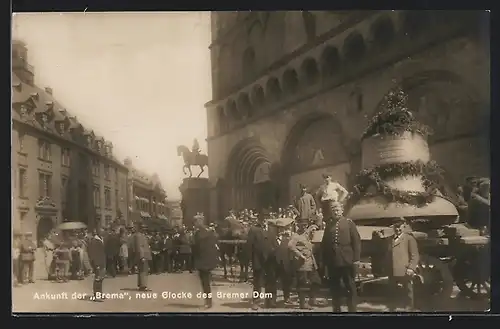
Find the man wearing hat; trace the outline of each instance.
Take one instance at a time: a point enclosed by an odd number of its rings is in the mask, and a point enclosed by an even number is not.
[[[149,271],[149,263],[152,259],[152,255],[148,239],[146,235],[142,232],[146,229],[146,225],[142,225],[138,224],[137,229],[132,238],[133,240],[135,255],[136,259],[136,263],[138,267],[138,286],[139,290],[144,291],[150,291],[147,286],[147,282]]]
[[[394,220],[392,236],[388,236],[390,239],[389,250],[387,260],[387,268],[389,268],[389,300],[388,302],[390,311],[395,311],[396,307],[402,303],[406,310],[415,310],[413,287],[413,279],[416,275],[416,271],[419,260],[419,254],[417,242],[413,236],[409,231],[404,229],[406,223],[405,219],[401,217]],[[404,292],[402,295],[401,290]]]
[[[271,303],[275,303],[277,287],[276,286],[276,281],[280,281],[284,299],[284,305],[290,305],[290,295],[292,283],[292,272],[290,252],[288,247],[291,235],[291,227],[294,222],[294,219],[287,217],[278,219],[275,223],[277,230],[277,232],[274,256],[275,266],[271,266],[268,274],[271,279],[267,282],[269,285],[269,289],[265,289],[273,294],[273,298]]]
[[[271,278],[268,274],[275,267],[274,252],[276,248],[275,243],[275,234],[269,228],[267,215],[261,214],[256,225],[250,228],[246,244],[247,252],[252,263],[253,277],[253,290],[252,309],[257,311],[258,307],[259,299],[255,296],[261,293],[264,286],[267,294],[271,286],[277,282],[268,282],[276,278]],[[276,306],[270,304],[272,301],[266,300],[266,306]]]
[[[205,308],[212,308],[211,278],[211,271],[217,267],[219,254],[217,247],[217,240],[215,232],[207,228],[204,222],[204,218],[201,214],[194,217],[195,234],[194,235],[193,251],[194,265],[199,274],[203,295],[205,302]]]
[[[356,304],[357,294],[355,280],[356,267],[359,263],[361,251],[361,241],[359,233],[356,226],[352,220],[343,217],[343,205],[337,202],[330,203],[332,216],[328,219],[321,244],[323,260],[327,269],[329,278],[334,312],[341,312],[342,282],[347,294],[347,303],[349,312],[356,312]]]
[[[37,247],[34,241],[33,242],[33,237],[31,232],[27,232],[24,234],[24,238],[21,243],[20,250],[20,256],[22,272],[22,279],[21,283],[34,283],[34,268],[35,254]]]
[[[98,302],[102,301],[101,297],[97,295],[103,292],[103,281],[105,277],[106,273],[106,247],[104,242],[103,231],[99,226],[95,231],[94,236],[89,240],[88,247],[88,254],[91,265],[94,273],[93,290],[94,295],[92,300]]]
[[[296,208],[298,211],[297,221],[300,222],[304,221],[309,222],[314,216],[316,212],[316,203],[312,195],[308,191],[307,185],[300,185],[301,192],[301,196],[297,199],[296,204]]]
[[[332,180],[332,176],[329,174],[323,174],[324,184],[320,188],[318,192],[318,198],[320,202],[322,209],[322,213],[325,220],[332,216],[331,209],[331,204],[337,202],[342,204],[349,194],[347,190],[340,184]]]
[[[490,227],[490,180],[486,178],[478,180],[478,188],[472,192],[468,204],[468,219],[467,221],[470,226],[477,229],[482,229]]]
[[[314,224],[308,227],[308,221],[303,220],[297,222],[297,233],[293,233],[288,245],[293,257],[292,262],[292,266],[296,272],[297,284],[297,288],[299,296],[299,307],[302,309],[310,309],[317,304],[315,298],[321,284],[321,280],[317,271],[318,267],[313,252],[313,245],[311,241],[312,235],[317,228]],[[309,295],[309,305],[306,305],[306,295]]]

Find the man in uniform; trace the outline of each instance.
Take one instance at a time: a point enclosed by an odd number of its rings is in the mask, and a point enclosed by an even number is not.
[[[163,241],[160,236],[160,232],[155,232],[155,233],[151,240],[152,259],[152,263],[153,267],[151,272],[155,274],[160,274],[163,270],[163,256],[162,252],[163,248]]]
[[[308,228],[308,221],[304,220],[298,222],[297,223],[297,233],[293,233],[288,245],[288,246],[292,254],[292,266],[296,272],[297,283],[297,287],[299,298],[299,307],[302,309],[310,309],[316,305],[316,296],[321,284],[321,280],[317,271],[318,267],[313,252],[313,245],[311,241],[312,234],[317,228],[314,224]],[[306,295],[309,295],[309,305],[306,305]]]
[[[137,231],[134,233],[133,238],[135,255],[136,259],[136,263],[138,267],[138,286],[139,290],[144,291],[151,291],[147,287],[147,280],[149,272],[149,263],[152,259],[151,250],[149,244],[148,239],[142,231],[147,227],[144,225],[137,225]]]
[[[290,260],[289,244],[291,233],[291,227],[294,222],[292,218],[287,217],[285,218],[281,218],[276,221],[275,225],[277,229],[277,234],[274,240],[275,241],[274,250],[274,257],[270,258],[269,270],[268,272],[269,280],[265,280],[267,285],[266,290],[272,293],[272,297],[271,304],[274,305],[276,301],[277,291],[276,281],[280,280],[285,305],[291,305],[290,299],[290,295],[292,283],[292,270]],[[270,263],[274,261],[274,265]]]
[[[208,229],[205,225],[203,216],[197,215],[194,222],[195,228],[193,248],[194,261],[194,265],[198,272],[204,296],[205,304],[205,308],[212,308],[211,278],[211,271],[217,266],[218,262],[219,252],[216,245],[217,239],[215,234],[212,230]]]
[[[88,253],[90,262],[94,273],[93,290],[94,295],[92,300],[98,302],[102,301],[102,298],[98,298],[97,293],[103,293],[103,281],[106,275],[106,249],[104,241],[102,229],[100,228],[96,228],[94,236],[90,240],[88,244]]]
[[[21,283],[34,283],[34,265],[35,259],[36,245],[32,238],[32,233],[30,232],[25,233],[25,237],[21,243],[20,250],[20,254],[22,273],[22,279]]]
[[[274,257],[275,245],[275,236],[269,229],[266,216],[265,214],[261,214],[256,225],[249,230],[246,247],[247,251],[252,263],[253,277],[253,294],[260,294],[264,285],[266,288],[266,292],[269,293],[269,286],[268,281],[276,278],[271,278],[267,275],[271,267],[269,263],[270,263],[274,269],[274,259],[270,262],[268,258]],[[253,295],[252,304],[252,309],[257,311],[258,307],[259,298]],[[266,299],[266,306],[276,306],[274,305],[270,305],[270,301]],[[275,282],[270,284],[276,284]]]
[[[347,294],[347,303],[349,312],[356,312],[356,306],[357,294],[355,280],[356,267],[359,263],[361,250],[361,241],[359,233],[355,224],[351,220],[344,217],[342,204],[335,202],[330,204],[332,217],[328,218],[321,245],[322,253],[329,277],[334,312],[341,312],[342,282]]]

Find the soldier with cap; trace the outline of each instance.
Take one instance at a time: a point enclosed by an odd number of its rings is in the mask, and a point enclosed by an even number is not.
[[[264,286],[267,294],[271,285],[276,283],[272,283],[268,284],[268,281],[274,280],[268,274],[272,266],[274,269],[274,262],[269,259],[274,256],[275,244],[274,246],[275,237],[274,233],[269,228],[267,214],[261,214],[256,225],[249,229],[246,246],[248,255],[252,262],[253,278],[253,290],[252,309],[257,311],[259,299],[258,297],[261,293]],[[266,300],[266,306],[271,306],[268,300]]]
[[[321,244],[323,260],[327,268],[330,284],[334,312],[341,312],[341,299],[343,291],[347,291],[347,303],[349,312],[356,312],[357,289],[355,282],[355,277],[356,267],[359,263],[361,250],[361,241],[359,233],[356,226],[353,221],[344,217],[342,203],[330,203],[332,216],[328,219]],[[341,288],[343,283],[345,290]]]
[[[211,271],[216,268],[218,262],[219,252],[217,248],[217,240],[215,232],[207,228],[204,222],[204,218],[201,214],[194,217],[194,224],[195,228],[193,248],[194,266],[198,272],[202,288],[203,295],[205,302],[205,308],[212,308],[211,276]]]
[[[146,235],[142,232],[146,229],[146,225],[142,225],[138,224],[137,229],[132,238],[133,240],[135,255],[136,259],[136,263],[138,267],[138,286],[139,290],[144,291],[150,291],[147,286],[147,282],[149,271],[149,263],[152,259],[152,255],[148,239]]]
[[[94,295],[92,299],[94,301],[99,302],[103,300],[100,295],[103,291],[103,281],[106,275],[106,248],[103,235],[102,229],[98,227],[95,231],[93,237],[89,240],[88,245],[88,252],[89,260],[93,270],[94,274],[93,287],[93,291]]]
[[[35,242],[33,241],[33,237],[31,232],[27,232],[24,234],[24,238],[21,243],[20,250],[20,254],[22,273],[22,279],[21,283],[29,282],[30,283],[34,283],[34,271],[35,253],[37,248]]]
[[[277,293],[276,281],[280,281],[284,299],[284,305],[291,305],[290,296],[291,291],[293,274],[290,262],[291,261],[289,247],[288,248],[291,234],[291,227],[294,222],[294,219],[287,217],[278,219],[275,223],[277,230],[277,234],[275,239],[274,256],[269,260],[274,261],[274,266],[270,263],[270,269],[268,273],[269,279],[266,283],[270,286],[265,290],[272,293],[271,306],[275,305]]]
[[[321,280],[317,271],[318,267],[313,252],[313,245],[311,241],[312,235],[317,228],[314,224],[308,227],[308,220],[297,221],[297,232],[293,234],[289,242],[288,246],[292,254],[292,265],[296,273],[297,283],[297,287],[299,298],[299,307],[302,309],[311,309],[312,307],[317,305],[316,300],[317,293],[321,284]],[[307,294],[309,298],[309,305],[306,304],[306,298]]]

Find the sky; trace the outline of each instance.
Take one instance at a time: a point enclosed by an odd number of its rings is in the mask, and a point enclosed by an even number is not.
[[[54,97],[85,126],[113,143],[115,156],[122,161],[127,156],[131,158],[134,166],[149,174],[157,172],[170,200],[181,197],[178,188],[184,176],[182,172],[183,161],[176,151],[178,145],[192,146],[194,138],[198,139],[202,152],[206,154],[207,123],[204,105],[211,97],[210,56],[210,21],[209,12],[183,12],[155,13],[39,13],[15,14],[13,20],[13,38],[24,41],[28,49],[28,62],[35,67],[35,84],[42,88],[48,86],[52,88]],[[192,168],[196,176],[199,168]]]

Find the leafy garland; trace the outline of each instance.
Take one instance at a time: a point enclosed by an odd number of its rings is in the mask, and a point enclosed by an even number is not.
[[[432,130],[427,126],[422,124],[416,120],[407,106],[408,95],[403,90],[398,89],[388,93],[385,97],[383,105],[384,109],[372,118],[369,123],[367,128],[363,134],[361,140],[368,138],[378,134],[383,135],[401,136],[405,131],[421,134],[424,138],[432,134]]]
[[[385,198],[387,202],[394,202],[408,204],[417,207],[422,207],[433,201],[436,192],[439,188],[443,171],[436,162],[410,161],[412,162],[397,163],[382,165],[369,169],[362,170],[356,177],[353,192],[349,199],[349,203],[352,205],[356,204],[360,199],[381,196]],[[408,176],[421,176],[423,185],[427,191],[421,192],[404,191],[392,188],[384,181],[399,177],[406,177]],[[368,192],[369,187],[375,187],[375,192]]]

